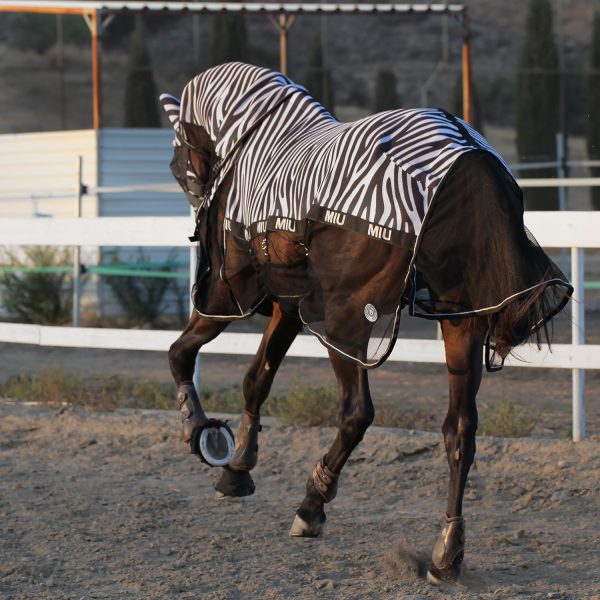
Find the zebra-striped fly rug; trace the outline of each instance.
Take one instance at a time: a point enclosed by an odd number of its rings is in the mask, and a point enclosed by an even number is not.
[[[389,111],[349,123],[339,122],[304,89],[279,73],[242,63],[227,63],[201,73],[186,85],[181,100],[166,94],[160,98],[176,131],[173,171],[200,216],[207,213],[217,194],[224,197],[223,240],[231,235],[249,245],[262,240],[268,258],[267,236],[274,233],[290,236],[308,249],[311,231],[322,223],[386,244],[387,252],[359,258],[372,263],[374,277],[394,260],[405,260],[393,276],[394,285],[376,285],[362,304],[349,300],[356,290],[355,276],[340,282],[335,308],[327,305],[318,282],[289,293],[280,286],[269,286],[269,258],[255,286],[239,287],[230,308],[217,307],[217,313],[195,304],[201,316],[230,319],[248,317],[258,306],[256,298],[300,297],[299,316],[324,343],[367,366],[375,366],[385,359],[397,332],[403,296],[411,314],[428,318],[459,317],[496,313],[513,300],[527,297],[542,286],[535,327],[539,328],[566,303],[571,289],[565,277],[527,235],[523,225],[522,194],[502,158],[481,135],[462,120],[440,109],[413,109]],[[204,131],[219,162],[207,183],[199,181],[189,161],[188,125]],[[334,310],[348,316],[337,334],[326,316]],[[365,318],[369,328],[369,343],[355,343],[356,332],[365,326]],[[219,276],[229,285],[231,281],[225,262]],[[216,295],[205,289],[206,304]],[[295,279],[305,285],[307,273]],[[334,261],[329,272],[338,270]],[[243,268],[253,270],[249,262]]]
[[[185,86],[180,105],[172,96],[162,96],[175,127],[182,121],[202,126],[215,143],[217,156],[228,160],[205,197],[205,202],[210,203],[214,193],[235,162],[235,170],[227,201],[226,218],[233,231],[248,239],[266,231],[279,230],[302,233],[307,219],[351,229],[378,239],[412,248],[441,182],[456,160],[467,151],[484,150],[494,154],[506,168],[502,159],[481,135],[457,117],[438,109],[417,109],[389,111],[349,123],[339,122],[301,87],[279,73],[242,63],[229,63],[204,71]],[[235,146],[245,133],[258,125],[242,146]]]

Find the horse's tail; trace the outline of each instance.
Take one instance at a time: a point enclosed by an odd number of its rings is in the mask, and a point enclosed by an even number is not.
[[[535,342],[540,350],[544,342],[550,349],[553,335],[553,327],[550,321],[567,303],[572,293],[572,287],[562,280],[543,278],[547,279],[527,294],[509,303],[498,312],[488,316],[490,337],[494,341],[497,353],[504,358],[516,347],[526,342]]]

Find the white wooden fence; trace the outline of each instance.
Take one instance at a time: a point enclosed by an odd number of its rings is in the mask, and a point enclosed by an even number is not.
[[[507,363],[513,366],[573,369],[573,439],[577,441],[585,437],[584,382],[585,369],[600,369],[600,345],[585,345],[583,290],[584,249],[600,247],[600,212],[530,212],[525,215],[525,223],[544,248],[571,248],[571,277],[575,290],[571,305],[572,317],[572,344],[554,344],[551,352],[526,346],[519,351],[521,360],[508,359]],[[102,217],[98,218],[17,218],[0,220],[0,245],[113,246],[185,246],[194,222],[188,217]],[[56,327],[7,323],[0,323],[0,341],[53,346],[165,351],[178,335],[173,331]],[[389,360],[414,362],[443,363],[445,359],[442,340],[399,339]],[[223,334],[202,348],[203,353],[232,354],[254,354],[260,342],[260,334]],[[326,351],[313,336],[301,335],[293,344],[287,356],[300,357],[327,357]]]

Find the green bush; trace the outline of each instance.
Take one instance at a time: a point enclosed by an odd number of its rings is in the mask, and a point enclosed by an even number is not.
[[[104,278],[111,291],[129,322],[134,326],[157,325],[163,312],[163,306],[166,295],[173,286],[172,279],[160,277],[108,275]],[[120,259],[119,251],[112,253],[110,265],[115,267],[122,266],[130,267]],[[139,268],[149,261],[149,257],[139,248],[136,264]],[[173,260],[173,253],[170,253],[166,260],[166,265],[158,270],[162,272],[169,272],[173,269],[167,264]]]
[[[337,422],[338,398],[337,388],[335,384],[331,383],[325,386],[318,387],[303,383],[298,378],[289,392],[284,396],[272,398],[267,405],[268,412],[275,417],[285,426],[293,425],[309,427],[322,426],[335,426]]]
[[[491,405],[483,404],[480,414],[478,433],[481,435],[500,437],[529,437],[537,423],[537,419],[522,408],[512,403],[502,394],[498,402]]]
[[[51,405],[61,405],[65,403],[72,405],[80,405],[97,410],[106,410],[121,407],[155,409],[176,409],[175,388],[172,383],[163,383],[155,379],[145,379],[127,380],[120,376],[85,376],[79,373],[68,372],[54,367],[46,367],[34,376],[21,375],[10,378],[0,386],[0,396],[7,397],[23,401],[34,401]]]
[[[0,295],[4,309],[10,317],[24,323],[53,324],[62,324],[70,321],[72,309],[72,301],[71,297],[72,281],[67,267],[70,257],[67,249],[61,250],[50,247],[41,246],[24,248],[21,253],[5,251],[8,263],[2,265],[6,270],[0,272]],[[40,269],[40,272],[32,269]]]

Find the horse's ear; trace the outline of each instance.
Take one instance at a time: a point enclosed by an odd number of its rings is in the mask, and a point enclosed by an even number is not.
[[[194,124],[182,121],[181,126],[183,129],[187,140],[192,146],[199,147],[209,152],[214,153],[214,142],[212,141],[205,128],[199,125]]]
[[[160,101],[163,107],[166,112],[171,123],[176,131],[179,125],[180,103],[179,99],[169,94],[164,93],[160,95]]]

